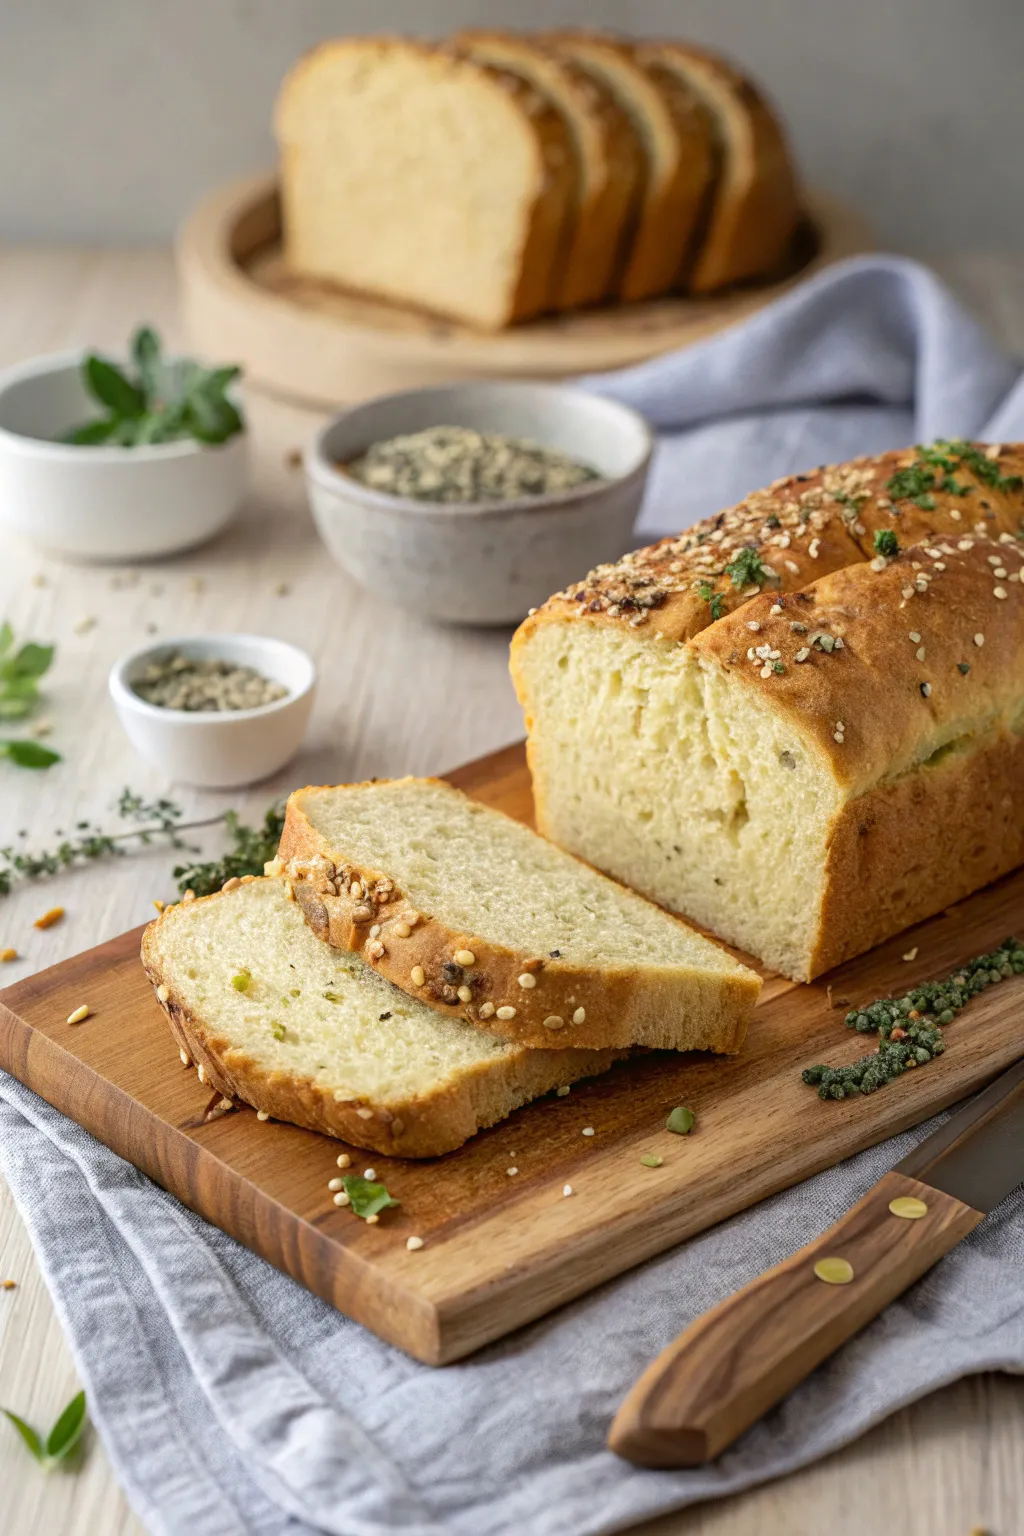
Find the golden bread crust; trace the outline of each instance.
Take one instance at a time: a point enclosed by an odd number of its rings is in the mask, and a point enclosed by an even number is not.
[[[504,948],[474,933],[453,930],[434,915],[415,910],[389,874],[347,862],[338,865],[301,809],[302,789],[290,796],[277,860],[267,871],[289,879],[307,922],[320,938],[339,949],[355,953],[382,976],[429,1007],[535,1050],[657,1048],[739,1052],[761,984],[756,972],[745,970],[714,977],[695,971],[687,979],[687,1015],[681,1018],[680,983],[682,968],[585,968],[552,955],[536,955]],[[455,957],[462,950],[474,955],[473,965],[461,966]],[[499,1009],[514,1008],[513,1018],[501,1018]],[[533,985],[523,987],[522,976],[533,977]],[[459,997],[460,986],[469,990],[470,997]]]
[[[759,595],[741,611],[711,626],[690,643],[694,654],[708,665],[716,665],[762,695],[773,714],[792,723],[795,733],[825,761],[835,782],[852,797],[899,778],[957,739],[972,737],[1017,717],[1024,689],[1024,544],[1005,533],[1003,543],[976,535],[913,547],[889,561],[881,558],[834,572],[796,594]]]

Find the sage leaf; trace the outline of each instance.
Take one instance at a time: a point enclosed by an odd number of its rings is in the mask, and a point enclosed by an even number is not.
[[[351,1210],[358,1216],[364,1219],[385,1209],[398,1206],[400,1202],[392,1197],[383,1184],[369,1181],[360,1176],[346,1176],[342,1181],[343,1188],[349,1197]]]
[[[5,755],[18,766],[35,769],[46,769],[61,760],[60,754],[36,741],[28,739],[15,739],[0,742],[0,754]]]
[[[41,1441],[36,1431],[16,1413],[6,1408],[0,1410],[15,1428],[31,1454],[41,1464],[45,1458],[45,1452]]]
[[[71,429],[62,440],[68,444],[85,446],[103,444],[110,440],[119,426],[119,418],[113,417],[100,418]]]
[[[95,354],[89,354],[84,365],[85,380],[91,393],[98,401],[120,417],[140,416],[145,411],[146,403],[142,390],[130,381],[116,365]]]
[[[45,1456],[52,1463],[65,1459],[79,1442],[87,1424],[86,1395],[84,1391],[80,1391],[67,1405],[58,1418],[51,1430],[45,1446]]]

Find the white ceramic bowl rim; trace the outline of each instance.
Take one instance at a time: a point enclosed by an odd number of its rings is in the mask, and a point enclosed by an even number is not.
[[[325,450],[326,439],[337,425],[356,413],[373,407],[379,401],[369,400],[336,415],[317,433],[305,456],[305,472],[326,489],[339,489],[383,510],[400,511],[427,517],[475,516],[501,516],[510,512],[559,510],[608,490],[609,486],[624,486],[646,474],[655,441],[654,433],[646,419],[630,406],[582,388],[555,381],[518,381],[499,381],[503,389],[518,386],[525,390],[556,390],[562,395],[570,394],[577,400],[629,419],[638,432],[643,446],[635,466],[622,475],[605,476],[553,493],[497,501],[459,502],[435,502],[392,495],[372,488],[341,470]],[[453,386],[428,386],[379,398],[390,401],[427,396],[439,390],[446,391]]]
[[[311,657],[299,647],[275,637],[225,632],[216,634],[170,637],[137,649],[115,662],[109,675],[109,689],[116,701],[146,716],[196,729],[269,717],[286,708],[309,693],[316,683],[316,667]],[[197,660],[218,656],[218,642],[227,642],[253,648],[248,660],[237,659],[240,666],[250,666],[272,681],[284,681],[264,669],[260,658],[276,651],[287,653],[306,674],[299,687],[289,688],[283,697],[251,709],[204,711],[177,710],[149,703],[136,692],[130,679],[133,672],[145,662],[173,651],[188,655],[191,647]]]
[[[3,424],[4,397],[20,384],[32,378],[61,374],[79,369],[88,352],[81,350],[39,356],[0,372],[0,440],[24,451],[70,458],[84,458],[93,463],[156,460],[164,460],[222,451],[248,432],[246,427],[221,444],[204,444],[192,438],[178,439],[164,444],[144,444],[130,447],[104,444],[87,445],[67,443],[18,432]],[[184,360],[176,356],[167,360],[171,362]]]

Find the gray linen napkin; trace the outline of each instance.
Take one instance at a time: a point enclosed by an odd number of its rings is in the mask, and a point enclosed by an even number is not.
[[[73,1348],[95,1421],[132,1503],[154,1536],[295,1536],[324,1531],[336,1536],[602,1536],[669,1509],[739,1490],[809,1463],[858,1436],[897,1408],[964,1374],[993,1368],[1024,1373],[1024,1194],[1019,1190],[929,1274],[711,1467],[682,1472],[648,1472],[628,1467],[603,1449],[609,1419],[645,1362],[700,1313],[823,1230],[930,1129],[905,1134],[779,1195],[460,1363],[436,1372],[419,1365],[338,1314],[194,1215],[10,1078],[0,1073],[0,1157]],[[827,272],[724,337],[590,385],[644,408],[663,434],[644,528],[672,530],[788,470],[941,435],[1024,438],[1024,393],[1018,367],[1000,354],[928,271],[896,258],[863,258]]]

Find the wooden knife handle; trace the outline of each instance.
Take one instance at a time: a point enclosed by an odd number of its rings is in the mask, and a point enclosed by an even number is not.
[[[819,1238],[700,1317],[652,1362],[622,1404],[610,1430],[608,1447],[624,1458],[647,1467],[685,1467],[710,1461],[944,1255],[983,1219],[983,1214],[935,1188],[890,1171],[837,1223]]]

